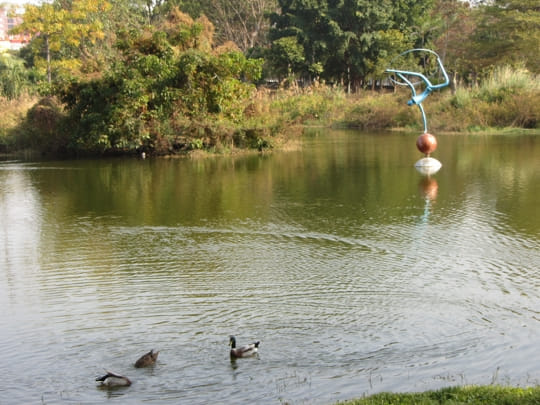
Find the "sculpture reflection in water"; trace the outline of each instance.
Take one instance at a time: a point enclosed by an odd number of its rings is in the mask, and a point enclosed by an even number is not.
[[[423,214],[421,218],[421,222],[424,223],[428,221],[431,210],[432,203],[433,205],[437,197],[438,189],[438,184],[435,178],[431,177],[428,175],[421,178],[418,185],[419,191],[425,202],[424,206],[424,210]]]
[[[437,148],[437,140],[432,134],[428,133],[427,122],[425,113],[422,103],[434,90],[447,86],[449,83],[449,79],[439,56],[434,52],[428,49],[415,48],[405,51],[392,61],[400,65],[404,65],[412,54],[418,53],[422,55],[422,64],[417,64],[418,69],[426,71],[428,64],[430,55],[435,56],[436,60],[435,68],[444,80],[441,83],[435,84],[423,73],[410,70],[389,68],[385,71],[391,74],[390,79],[394,84],[408,86],[412,92],[412,97],[408,102],[408,106],[417,105],[421,111],[424,127],[424,132],[417,138],[416,145],[420,152],[424,153],[425,157],[417,161],[415,166],[419,172],[425,175],[435,174],[443,165],[436,159],[429,156]],[[424,88],[421,93],[417,94],[417,88]]]

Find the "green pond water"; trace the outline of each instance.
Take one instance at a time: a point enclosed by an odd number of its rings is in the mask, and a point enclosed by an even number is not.
[[[0,404],[44,403],[275,404],[323,404],[382,391],[418,391],[462,384],[490,384],[535,385],[540,383],[540,136],[438,136],[439,147],[433,155],[443,163],[441,170],[428,178],[415,171],[414,164],[421,156],[415,146],[416,134],[314,131],[305,135],[300,149],[270,153],[196,158],[169,158],[38,161],[7,160],[0,162],[0,374]],[[258,357],[230,362],[227,344],[232,333],[240,344],[261,340]],[[106,368],[127,375],[134,383],[128,388],[103,390],[95,380]],[[151,348],[161,351],[155,367],[137,370],[132,363]]]

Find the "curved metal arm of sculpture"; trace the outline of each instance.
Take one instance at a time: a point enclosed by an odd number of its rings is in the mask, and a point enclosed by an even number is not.
[[[415,51],[419,51],[428,52],[436,55],[439,67],[444,77],[445,81],[434,86],[426,76],[418,72],[406,71],[394,69],[386,69],[386,72],[394,73],[407,85],[411,88],[412,94],[412,98],[406,103],[410,106],[413,105],[417,105],[421,111],[424,125],[424,132],[427,133],[427,123],[424,110],[421,104],[433,90],[441,88],[446,86],[450,83],[449,78],[439,57],[435,52],[427,49],[413,49],[400,54],[403,55]],[[414,82],[413,84],[407,77],[411,76],[418,77],[425,83],[425,89],[421,94],[417,95]]]
[[[419,73],[413,72],[400,71],[391,69],[387,69],[388,72],[393,72],[403,80],[411,89],[412,93],[412,98],[406,103],[410,106],[414,104],[418,105],[421,112],[423,121],[424,129],[424,133],[427,133],[427,121],[423,107],[421,103],[431,92],[429,85],[432,85],[426,77]],[[406,78],[405,74],[418,76],[424,79],[425,82],[429,83],[423,93],[419,95],[416,94],[416,90],[412,82]]]

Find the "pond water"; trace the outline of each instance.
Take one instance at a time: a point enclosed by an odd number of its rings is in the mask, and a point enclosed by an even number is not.
[[[325,131],[306,134],[301,149],[262,155],[171,159],[167,158],[0,162],[0,371],[0,404],[34,403],[289,404],[325,404],[382,391],[417,391],[464,384],[540,384],[540,136],[438,136],[439,148],[433,155],[443,163],[441,171],[430,177],[421,176],[412,165],[421,157],[415,147],[416,135]],[[230,362],[228,340],[233,333],[240,344],[261,340],[259,357]],[[134,383],[130,387],[112,390],[100,389],[95,380],[106,368],[127,375]],[[162,351],[154,368],[134,369],[136,358],[153,348]]]

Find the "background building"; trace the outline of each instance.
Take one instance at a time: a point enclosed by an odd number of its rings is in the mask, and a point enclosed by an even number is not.
[[[23,11],[20,7],[14,8],[12,7],[0,6],[0,52],[8,50],[17,50],[29,42],[31,36],[25,35],[10,35],[9,30],[22,22],[21,16]]]

